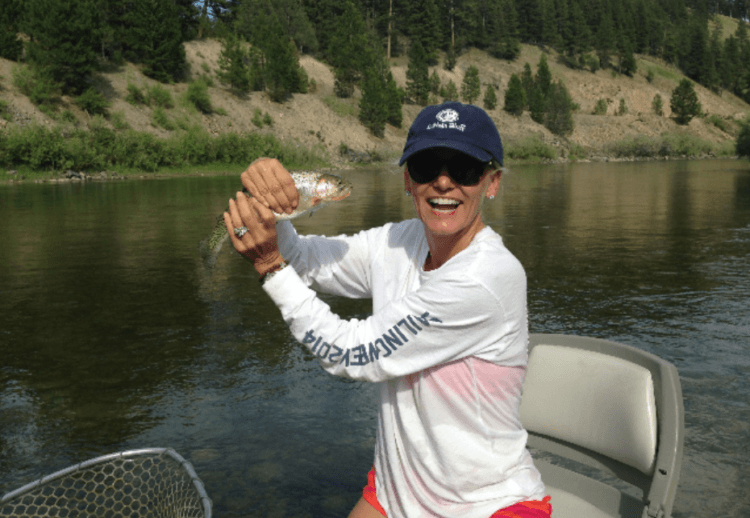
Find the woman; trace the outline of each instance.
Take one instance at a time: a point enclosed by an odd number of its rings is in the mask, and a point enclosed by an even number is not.
[[[328,373],[380,383],[380,403],[374,466],[360,500],[349,518],[450,517],[551,516],[542,481],[525,446],[527,435],[519,420],[519,407],[527,357],[526,277],[522,266],[504,246],[501,237],[483,223],[480,210],[485,199],[493,199],[499,188],[503,153],[500,136],[490,117],[480,108],[455,102],[424,108],[411,127],[400,164],[406,163],[404,178],[406,194],[412,197],[418,218],[354,234],[332,238],[298,236],[289,222],[275,224],[274,212],[290,212],[297,204],[296,190],[287,171],[275,160],[258,160],[242,174],[242,182],[255,198],[239,196],[223,216],[236,250],[254,263],[264,286],[296,338],[308,347]],[[373,315],[365,320],[343,321],[308,286],[314,283],[321,291],[351,297],[373,297]],[[249,230],[239,238],[234,230],[244,226]]]

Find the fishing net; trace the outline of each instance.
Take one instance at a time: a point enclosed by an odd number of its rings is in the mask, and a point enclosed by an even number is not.
[[[32,518],[41,517],[70,518],[98,517],[109,518],[211,518],[211,503],[199,478],[190,464],[172,449],[156,448],[126,451],[98,457],[53,473],[3,496],[0,500],[0,516]]]

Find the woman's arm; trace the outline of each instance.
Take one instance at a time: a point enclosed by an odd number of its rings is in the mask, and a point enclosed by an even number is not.
[[[314,285],[316,289],[327,293],[354,298],[366,298],[372,296],[371,290],[370,259],[372,233],[387,231],[384,229],[376,229],[361,232],[352,236],[343,235],[334,237],[318,236],[299,236],[289,220],[277,223],[278,240],[281,253],[292,266],[300,277],[308,286]]]
[[[523,364],[518,360],[520,352],[525,350],[527,336],[526,321],[525,276],[511,276],[505,288],[508,297],[497,298],[480,283],[461,272],[431,279],[419,289],[388,305],[366,320],[342,320],[305,285],[294,272],[288,269],[281,272],[263,286],[265,290],[279,307],[294,336],[318,357],[324,369],[332,374],[368,381],[379,381],[412,373],[453,360],[473,355],[514,364]]]

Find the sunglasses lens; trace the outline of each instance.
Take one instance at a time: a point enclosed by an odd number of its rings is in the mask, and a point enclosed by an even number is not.
[[[436,157],[431,155],[421,154],[421,156],[410,158],[407,162],[407,166],[411,179],[417,183],[430,183],[439,175],[441,163]]]
[[[449,173],[456,183],[466,186],[476,185],[481,179],[486,168],[486,164],[477,160],[467,156],[454,158],[449,165]]]
[[[481,179],[487,166],[488,165],[464,154],[459,154],[447,160],[435,154],[422,152],[407,160],[407,167],[412,180],[417,183],[430,183],[438,177],[443,167],[447,168],[448,174],[458,184],[466,186],[476,185]]]

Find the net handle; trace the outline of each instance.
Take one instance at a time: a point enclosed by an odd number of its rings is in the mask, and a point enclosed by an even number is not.
[[[97,464],[120,458],[136,457],[146,455],[168,455],[180,464],[190,477],[203,505],[205,518],[212,518],[212,505],[202,482],[195,471],[192,465],[172,448],[143,448],[113,453],[90,459],[63,469],[34,481],[6,494],[0,500],[1,504],[42,485],[81,469]]]

